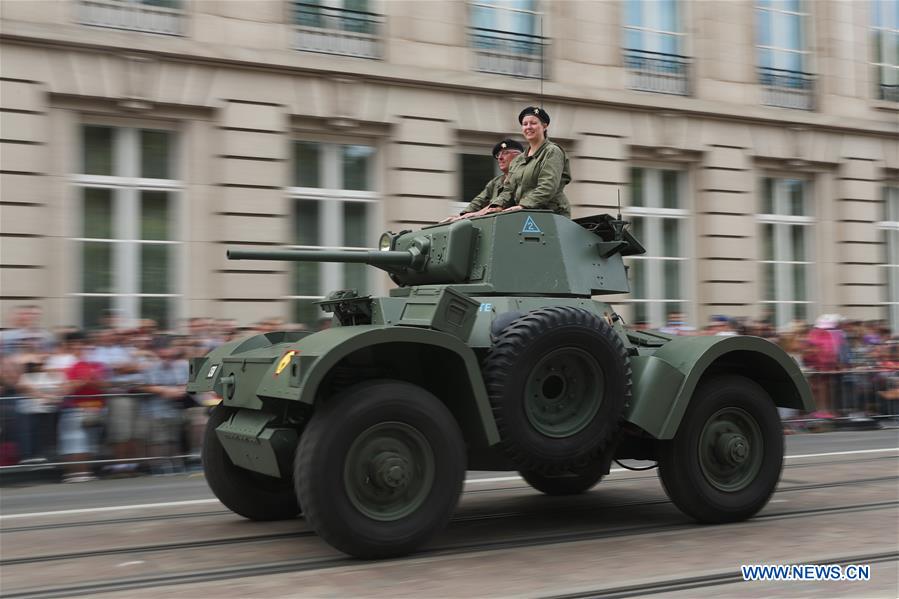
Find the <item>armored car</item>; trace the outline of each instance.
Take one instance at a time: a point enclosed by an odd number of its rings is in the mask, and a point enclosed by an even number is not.
[[[378,249],[359,251],[231,250],[234,260],[283,260],[364,263],[385,270],[396,285],[385,297],[361,295],[355,290],[337,290],[319,303],[334,318],[332,327],[316,332],[272,332],[230,342],[191,362],[189,391],[217,393],[222,402],[213,409],[206,431],[202,460],[209,486],[226,507],[252,520],[290,519],[301,514],[323,539],[344,553],[363,558],[383,558],[415,552],[447,524],[458,502],[467,470],[515,470],[537,491],[555,495],[582,493],[598,483],[615,459],[655,460],[666,494],[685,514],[701,522],[721,523],[749,519],[765,505],[779,480],[785,446],[777,406],[812,410],[811,391],[794,361],[777,346],[761,338],[745,336],[675,336],[629,328],[605,298],[630,291],[624,257],[645,253],[620,217],[601,215],[573,220],[546,211],[520,210],[383,235]]]

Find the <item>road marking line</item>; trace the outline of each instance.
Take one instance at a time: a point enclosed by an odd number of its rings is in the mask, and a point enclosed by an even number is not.
[[[129,505],[99,507],[16,514],[0,514],[0,520],[16,519],[32,517],[55,516],[129,510],[136,510],[153,508],[208,504],[213,503],[219,503],[219,499],[204,499]],[[788,455],[784,459],[792,459],[878,453],[886,453],[899,452],[899,447],[893,448],[853,450],[812,454]],[[479,478],[470,478],[465,480],[466,484],[477,484],[484,483],[522,481],[520,476],[505,476],[503,477]],[[610,469],[610,474],[629,471],[622,468]]]
[[[844,451],[812,454],[796,455],[789,455],[785,456],[785,459],[793,459],[817,457],[821,457],[843,455],[875,453],[899,452],[899,448],[885,448],[881,449],[854,450]]]
[[[899,452],[899,448],[884,448],[882,449],[852,450],[837,452],[830,452],[811,454],[787,455],[784,459],[791,459],[806,458],[856,454],[877,453]],[[470,478],[466,480],[466,484],[519,481],[523,479],[519,476],[506,476],[502,477],[482,478]],[[614,468],[610,470],[610,474],[629,471],[628,469],[622,468]]]
[[[6,514],[0,515],[0,519],[9,519],[31,517],[66,515],[92,513],[127,510],[134,509],[145,509],[157,507],[169,507],[215,503],[220,503],[216,497],[212,499],[189,500],[181,501],[113,506],[52,511],[34,513],[14,514]]]

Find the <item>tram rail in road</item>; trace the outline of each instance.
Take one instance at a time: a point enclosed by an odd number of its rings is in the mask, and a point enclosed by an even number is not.
[[[0,513],[0,532],[6,529],[1,525],[8,520],[50,516],[66,516],[91,513],[98,513],[128,510],[141,510],[189,506],[220,505],[218,500],[212,497],[199,499],[113,505],[96,506],[34,512],[18,511],[33,505],[30,501],[18,502],[16,493],[7,491],[4,498],[3,513]],[[792,460],[805,459],[834,458],[844,456],[863,456],[881,454],[899,454],[899,446],[810,453],[786,454],[785,459],[789,465]],[[479,485],[495,483],[523,482],[520,476],[491,476],[491,473],[472,473],[466,480],[466,491],[477,489]],[[65,487],[65,491],[73,488],[74,493],[66,492],[66,500],[60,502],[69,504],[71,500],[78,498],[77,488]],[[147,478],[115,481],[126,489],[130,483],[152,479]],[[37,487],[43,492],[43,496],[47,498],[46,490],[64,491],[57,485]],[[899,441],[899,431],[890,430],[888,439],[894,442]],[[624,468],[612,468],[609,476],[630,472]],[[24,499],[29,500],[33,498],[33,493],[24,493]],[[194,485],[206,487],[204,482],[198,480]],[[80,485],[79,490],[99,483],[90,483],[90,485]]]
[[[465,567],[478,563],[480,592],[568,597],[716,594],[765,589],[764,583],[740,583],[740,560],[758,564],[762,554],[792,561],[801,556],[811,563],[869,563],[878,581],[845,589],[845,594],[897,596],[895,572],[899,555],[892,533],[899,509],[897,431],[882,431],[858,444],[837,444],[838,450],[818,451],[806,439],[792,446],[780,484],[767,508],[750,521],[719,526],[698,525],[678,514],[663,495],[654,474],[615,469],[588,497],[544,498],[516,477],[472,472],[460,508],[447,531],[423,551],[402,559],[366,562],[335,555],[306,529],[303,520],[262,525],[242,520],[196,492],[204,485],[202,478],[171,477],[105,481],[83,485],[12,489],[12,509],[6,492],[0,528],[0,565],[4,572],[3,596],[16,599],[130,592],[160,587],[159,592],[200,596],[222,595],[222,589],[290,593],[314,581],[324,593],[354,595],[361,591],[346,581],[394,578],[412,581],[405,594],[465,594]],[[827,594],[824,581],[777,588],[788,594]],[[61,492],[58,503],[27,500],[49,489]],[[146,489],[160,484],[166,493],[147,496]],[[529,563],[528,569],[512,573],[509,563]],[[566,568],[582,570],[570,580],[561,575]],[[222,556],[238,554],[245,558],[224,562]],[[551,555],[553,568],[537,565]],[[188,500],[171,501],[186,489]],[[137,496],[161,501],[135,502]],[[102,501],[114,488],[113,501]],[[638,564],[654,563],[651,572]]]

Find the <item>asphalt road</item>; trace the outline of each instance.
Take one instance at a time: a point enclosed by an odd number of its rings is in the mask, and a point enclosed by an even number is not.
[[[74,484],[44,484],[19,487],[4,487],[0,493],[0,519],[11,515],[64,510],[90,509],[162,503],[209,501],[209,507],[217,503],[200,473],[162,476],[150,476],[127,479],[105,480]],[[786,437],[787,456],[899,448],[899,428],[887,430],[790,435]],[[505,478],[515,474],[506,472],[473,472],[468,473],[469,480]]]
[[[4,597],[11,599],[88,596],[239,598],[297,596],[362,597],[515,597],[554,598],[663,596],[668,597],[896,597],[899,593],[899,468],[899,429],[788,436],[784,473],[770,503],[751,520],[718,526],[701,525],[680,513],[668,500],[654,472],[632,472],[618,467],[590,493],[556,498],[537,493],[511,472],[472,472],[449,526],[419,552],[404,558],[379,561],[354,560],[338,552],[318,537],[303,518],[274,522],[252,522],[227,511],[209,492],[201,473],[108,480],[76,484],[7,485],[0,489],[0,563]],[[840,580],[743,581],[742,564],[853,564],[870,568],[869,581]]]

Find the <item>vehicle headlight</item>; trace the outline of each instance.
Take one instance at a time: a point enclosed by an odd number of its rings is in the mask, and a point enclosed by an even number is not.
[[[393,240],[393,236],[389,233],[383,233],[379,240],[378,246],[379,250],[384,251],[389,251],[391,248]]]

